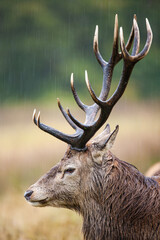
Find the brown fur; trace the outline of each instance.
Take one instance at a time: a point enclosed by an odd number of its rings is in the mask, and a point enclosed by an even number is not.
[[[85,203],[84,216],[84,223],[83,228],[85,239],[88,240],[125,239],[160,239],[160,188],[154,179],[144,177],[135,167],[125,162],[121,161],[112,155],[112,160],[108,161],[104,161],[101,171],[102,176],[98,179],[102,181],[101,186],[103,190],[103,196],[96,195],[97,189],[97,173],[94,180],[94,187],[93,192],[95,192],[95,201],[90,201],[90,197]]]
[[[81,153],[69,149],[60,163],[53,168],[36,183],[29,188],[34,191],[29,202],[39,201],[39,193],[41,199],[48,197],[48,199],[44,201],[40,201],[38,206],[52,206],[69,208],[76,211],[82,215],[83,219],[83,232],[85,240],[116,240],[123,239],[132,240],[150,239],[155,240],[160,239],[160,187],[157,182],[152,178],[146,177],[138,171],[135,167],[130,164],[120,160],[114,156],[111,152],[107,151],[103,154],[102,161],[100,164],[92,160],[91,146],[89,146],[87,151]],[[81,163],[81,164],[74,176],[74,187],[72,183],[66,181],[73,176],[65,175],[62,169],[64,168],[72,162],[72,158],[77,158],[77,164]],[[60,181],[56,182],[58,174],[61,174],[61,179],[66,178],[62,184]],[[71,184],[71,188],[67,186]]]

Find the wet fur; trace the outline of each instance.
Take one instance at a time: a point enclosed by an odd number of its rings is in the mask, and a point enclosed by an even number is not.
[[[138,171],[136,167],[126,162],[120,160],[109,151],[101,151],[103,152],[101,161],[95,162],[92,155],[91,144],[86,151],[82,153],[74,150],[68,149],[63,159],[53,168],[33,185],[29,188],[34,191],[30,198],[34,201],[35,199],[40,200],[48,196],[46,202],[41,203],[40,206],[50,206],[67,208],[75,211],[82,215],[83,219],[83,234],[85,240],[149,240],[147,239],[156,240],[160,239],[160,186],[154,177],[146,177]],[[82,165],[77,165],[77,173],[73,176],[64,176],[62,169],[74,162]],[[62,183],[57,185],[56,179],[58,175],[61,176]],[[69,181],[69,177],[73,178],[71,182]]]
[[[91,187],[92,188],[90,194],[92,196],[87,195],[82,208],[81,211],[84,221],[83,226],[84,240],[100,240],[125,239],[129,240],[133,239],[137,240],[146,239],[160,239],[160,188],[158,184],[155,180],[146,177],[142,174],[133,166],[116,158],[116,157],[112,155],[112,159],[108,160],[103,159],[103,163],[100,170],[94,171]],[[95,169],[100,167],[97,165]]]

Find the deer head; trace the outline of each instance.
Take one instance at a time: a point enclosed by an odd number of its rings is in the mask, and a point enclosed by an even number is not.
[[[106,150],[109,150],[111,147],[118,131],[118,125],[116,128],[111,134],[108,124],[106,128],[101,135],[96,138],[90,143],[87,144],[86,150],[82,151],[78,151],[69,147],[68,148],[62,160],[54,167],[47,173],[43,176],[33,185],[29,189],[25,194],[25,198],[34,206],[45,206],[64,207],[72,209],[80,210],[84,202],[86,192],[91,192],[99,197],[99,194],[101,194],[101,189],[96,189],[93,191],[92,187],[87,183],[91,183],[98,173],[95,169],[102,167],[102,163],[103,155],[109,160],[111,155],[106,155]],[[83,198],[80,200],[80,196]],[[100,136],[100,141],[98,140]]]
[[[97,97],[88,79],[87,71],[85,71],[85,78],[87,87],[94,102],[94,104],[89,106],[82,103],[78,96],[74,86],[73,74],[71,74],[71,87],[74,98],[79,107],[85,112],[86,116],[84,124],[80,123],[77,119],[76,120],[69,110],[65,111],[58,98],[58,105],[63,115],[67,121],[75,131],[71,136],[58,131],[40,122],[40,112],[36,118],[36,110],[34,110],[33,117],[33,121],[40,129],[65,142],[68,144],[68,148],[62,160],[47,173],[42,177],[26,191],[25,196],[26,200],[34,206],[47,206],[64,207],[78,211],[84,215],[84,205],[88,200],[91,205],[92,202],[101,203],[103,202],[103,181],[109,182],[110,173],[116,164],[112,153],[109,151],[113,144],[118,131],[118,125],[113,132],[110,132],[110,128],[108,124],[102,133],[92,140],[90,140],[93,136],[102,126],[107,120],[113,107],[124,93],[130,76],[134,66],[137,62],[146,56],[150,48],[152,40],[152,31],[148,21],[146,18],[147,38],[143,51],[139,52],[140,40],[139,30],[135,15],[133,19],[133,24],[127,44],[124,43],[123,30],[121,26],[119,34],[118,31],[118,18],[116,14],[115,19],[114,34],[112,55],[108,62],[103,59],[99,51],[98,42],[98,26],[96,26],[93,44],[94,53],[103,71],[103,79],[102,88],[99,97]],[[116,64],[123,59],[123,68],[121,77],[117,89],[109,99],[108,96],[110,89],[113,71]],[[120,45],[121,51],[120,53],[118,47],[120,38]],[[130,55],[129,51],[132,46],[132,51]],[[100,112],[97,118],[96,117],[99,110]],[[104,178],[104,173],[106,177]]]

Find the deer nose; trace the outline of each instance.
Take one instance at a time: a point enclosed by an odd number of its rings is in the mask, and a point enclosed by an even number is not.
[[[33,192],[32,190],[29,190],[25,192],[24,197],[27,198],[25,199],[29,201],[31,196]]]

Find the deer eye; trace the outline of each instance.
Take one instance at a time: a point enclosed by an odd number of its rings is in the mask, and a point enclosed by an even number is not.
[[[64,174],[69,173],[67,174],[72,174],[75,170],[75,168],[69,168],[65,170],[64,169]]]

